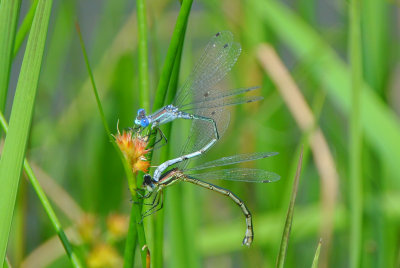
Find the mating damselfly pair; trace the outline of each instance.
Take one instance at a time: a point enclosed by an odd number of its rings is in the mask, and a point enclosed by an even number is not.
[[[144,213],[143,217],[153,214],[163,207],[163,189],[180,181],[191,183],[227,196],[233,200],[241,209],[246,219],[246,233],[242,243],[249,246],[252,242],[254,234],[251,214],[244,202],[229,190],[201,180],[219,179],[237,181],[266,183],[275,181],[279,179],[279,175],[265,170],[248,168],[234,168],[222,170],[217,170],[200,173],[201,170],[240,163],[269,157],[278,154],[273,152],[243,154],[226,157],[193,167],[188,169],[189,162],[194,158],[202,156],[222,137],[229,124],[230,114],[228,110],[229,106],[261,100],[261,96],[245,96],[244,93],[257,89],[257,87],[222,90],[217,87],[218,82],[228,73],[236,62],[241,52],[240,43],[234,42],[232,33],[226,31],[218,33],[212,37],[195,67],[183,85],[178,91],[172,104],[168,105],[149,115],[143,109],[139,109],[135,121],[138,131],[149,126],[161,133],[161,137],[165,137],[159,129],[159,126],[177,119],[192,119],[192,124],[189,136],[181,152],[180,156],[160,164],[152,175],[145,174],[143,186],[149,192],[142,197],[147,198],[152,197],[151,207]],[[167,170],[171,166],[177,164],[173,169]]]

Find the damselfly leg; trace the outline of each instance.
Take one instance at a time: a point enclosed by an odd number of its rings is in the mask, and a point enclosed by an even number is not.
[[[154,198],[155,204],[153,204],[153,206],[144,213],[143,212],[142,217],[141,221],[142,223],[144,218],[152,215],[163,208],[163,191],[161,190],[156,193],[156,197]]]
[[[156,140],[157,138],[157,134],[160,134],[160,137],[154,143],[153,147],[154,149],[158,149],[167,144],[168,143],[168,139],[167,138],[161,129],[157,126],[156,126],[152,128],[152,132],[154,130],[151,135],[155,137]],[[159,143],[163,141],[164,139],[164,143],[160,144]]]

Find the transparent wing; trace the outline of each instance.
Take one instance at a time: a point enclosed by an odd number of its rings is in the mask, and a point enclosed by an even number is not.
[[[210,180],[217,179],[235,181],[251,182],[262,183],[267,183],[276,181],[280,179],[280,177],[278,174],[268,171],[259,169],[239,168],[235,168],[229,169],[218,170],[207,172],[195,174],[191,174],[189,171],[185,171],[184,173],[194,178],[206,180]]]
[[[276,152],[258,152],[254,153],[242,154],[226,157],[220,158],[220,159],[204,163],[204,164],[188,169],[187,171],[192,171],[199,170],[216,167],[229,165],[256,160],[265,158],[273,156],[279,154]]]
[[[198,114],[201,112],[197,112],[203,109],[221,108],[223,107],[236,105],[245,103],[249,103],[261,100],[264,98],[261,96],[241,96],[239,97],[231,97],[223,99],[223,102],[222,102],[218,100],[210,100],[206,102],[204,102],[192,108],[185,109],[181,109],[181,111],[186,112],[190,112],[194,114]]]
[[[182,106],[191,102],[196,102],[202,96],[208,91],[226,75],[231,69],[236,62],[241,52],[241,47],[239,43],[234,42],[232,33],[228,31],[222,31],[213,36],[207,45],[203,53],[192,72],[177,93],[173,104],[179,108]]]
[[[211,105],[211,103],[217,102],[220,107],[224,106],[235,105],[245,103],[243,94],[247,92],[252,91],[260,87],[252,87],[250,88],[239,88],[235,89],[223,90],[213,89],[205,92],[203,97],[197,99],[196,102],[189,103],[182,106],[180,108],[181,111],[187,111],[194,110],[198,108],[212,107],[216,107],[216,105]],[[255,99],[254,101],[264,98],[260,96],[250,96],[245,98],[251,98]]]
[[[198,120],[192,120],[191,128],[186,142],[182,149],[180,155],[184,155],[195,152],[203,148],[216,137],[214,127],[212,123],[208,121]],[[230,120],[230,114],[226,107],[218,107],[216,108],[208,109],[203,109],[193,110],[193,114],[199,115],[205,117],[210,118],[214,120],[216,124],[218,132],[220,139],[224,134],[228,127]],[[179,164],[177,167],[183,171],[190,162],[190,159]]]

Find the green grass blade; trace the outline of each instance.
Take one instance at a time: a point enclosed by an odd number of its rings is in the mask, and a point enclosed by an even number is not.
[[[174,64],[179,46],[181,36],[184,35],[185,30],[188,19],[190,12],[193,0],[184,0],[181,7],[176,23],[167,54],[158,85],[154,102],[153,107],[153,111],[159,108],[163,105],[169,84]]]
[[[12,267],[9,261],[8,257],[6,257],[3,264],[3,268],[11,268]]]
[[[12,218],[18,186],[28,139],[36,93],[39,77],[47,33],[48,24],[51,12],[52,0],[41,0],[38,4],[29,37],[18,81],[11,114],[9,131],[6,137],[2,156],[0,162],[0,176],[2,183],[0,191],[1,200],[0,203],[0,261],[4,260]]]
[[[322,85],[322,89],[326,90],[329,98],[331,98],[342,112],[349,116],[351,112],[351,74],[347,66],[327,43],[307,24],[281,3],[273,0],[262,2],[252,0],[253,10],[255,15],[259,15],[262,19],[284,43],[297,58],[301,59],[308,58],[311,54],[313,59],[310,65],[309,70],[311,76]],[[400,125],[393,111],[384,103],[380,99],[371,89],[367,84],[363,83],[361,95],[361,122],[365,137],[381,157],[387,164],[390,174],[389,178],[397,178],[395,174],[400,174],[400,165],[397,163],[400,156]],[[400,181],[396,179],[392,181],[398,188],[400,185]]]
[[[317,247],[314,257],[313,262],[311,268],[318,268],[318,264],[320,253],[322,242],[321,238],[320,240]]]
[[[137,243],[137,240],[136,221],[134,217],[130,217],[129,227],[127,236],[125,244],[124,255],[124,268],[132,268],[135,261],[135,251]],[[133,209],[133,205],[132,208],[130,209]]]
[[[12,60],[13,50],[17,25],[20,6],[21,0],[3,0],[0,5],[0,66],[2,66],[0,72],[0,111],[4,111],[7,96],[9,79],[11,67]]]
[[[26,158],[25,157],[23,165],[24,170],[42,205],[53,227],[56,232],[74,267],[82,267],[79,259],[74,251],[72,246],[67,237],[62,227],[60,222],[57,217],[45,193],[40,184],[31,167]],[[8,132],[8,125],[2,113],[0,111],[0,123],[3,130],[7,134]]]
[[[352,0],[349,7],[350,23],[350,38],[349,49],[351,68],[352,104],[350,118],[349,162],[350,172],[349,177],[350,181],[349,186],[350,215],[350,259],[349,257],[350,267],[360,267],[362,238],[362,196],[363,186],[362,188],[361,155],[362,137],[360,120],[361,94],[362,86],[361,41],[360,16],[360,9],[361,5],[359,0]]]
[[[390,64],[389,63],[390,47],[391,43],[389,30],[390,22],[390,4],[384,1],[366,0],[362,0],[361,16],[362,38],[362,46],[364,54],[363,61],[365,79],[374,90],[384,98],[385,98],[386,94],[385,90],[389,88],[387,84],[388,80]]]
[[[293,184],[293,186],[292,193],[288,210],[284,229],[282,237],[279,251],[277,261],[276,267],[282,268],[284,265],[288,244],[291,229],[293,218],[295,201],[296,199],[298,188],[300,176],[302,164],[303,154],[303,150],[301,149],[300,155],[297,167],[295,178]]]
[[[136,243],[136,233],[137,232],[139,243],[141,249],[145,246],[147,246],[145,234],[143,226],[141,222],[141,208],[136,192],[136,177],[133,176],[131,169],[128,163],[122,153],[113,139],[112,138],[112,143],[120,158],[124,168],[127,178],[132,197],[132,203],[133,201],[131,212],[130,227],[128,231],[128,236],[126,246],[125,252],[130,252],[134,255],[134,250],[130,251],[128,250],[133,249]],[[81,46],[85,62],[90,78],[92,85],[93,90],[96,100],[103,125],[108,137],[111,137],[111,132],[106,120],[100,99],[97,88],[95,82],[92,70],[90,66],[86,51],[85,46],[80,30],[79,26],[76,22],[76,27],[80,41]],[[141,250],[142,264],[143,267],[146,267],[147,259],[147,250]],[[128,261],[133,262],[135,257],[131,256],[132,257],[127,258]],[[136,224],[132,224],[133,221]],[[136,232],[135,231],[135,226],[136,228]]]
[[[146,4],[146,0],[136,0],[137,13],[139,42],[138,43],[139,78],[140,101],[141,107],[147,111],[149,111],[150,107],[149,88],[149,76],[148,67],[149,63],[148,56],[148,38],[147,27]]]
[[[75,25],[78,34],[80,43],[82,50],[85,62],[90,79],[92,86],[94,96],[95,94],[96,101],[100,115],[103,125],[104,128],[108,136],[111,137],[111,134],[110,129],[106,120],[104,112],[99,95],[95,82],[92,70],[90,66],[86,51],[85,45],[83,40],[79,25],[76,21]]]
[[[13,59],[17,55],[22,44],[32,25],[32,23],[36,9],[38,2],[38,0],[34,0],[31,5],[31,6],[22,23],[19,28],[15,38],[15,42],[13,50]]]
[[[169,222],[173,222],[170,227],[171,236],[174,238],[171,244],[172,251],[171,254],[172,256],[170,265],[173,267],[194,267],[189,261],[188,257],[190,253],[184,250],[189,247],[188,242],[189,236],[185,231],[185,222],[184,218],[182,190],[183,185],[178,185],[168,190],[168,206],[171,208],[168,216]],[[185,29],[180,39],[179,45],[171,77],[168,92],[165,100],[164,105],[172,103],[174,97],[178,87],[179,76],[180,70],[182,53],[186,30],[186,24]],[[161,154],[161,160],[167,160],[171,146],[169,143]],[[171,123],[165,126],[165,133],[167,137],[171,137]],[[157,215],[157,233],[161,234],[162,227],[160,221],[160,217]],[[163,241],[161,237],[156,237],[156,247],[161,246]],[[158,267],[162,267],[162,263],[157,263]]]

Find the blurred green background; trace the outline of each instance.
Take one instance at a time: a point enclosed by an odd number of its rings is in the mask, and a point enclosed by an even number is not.
[[[194,0],[189,20],[182,58],[180,82],[187,76],[211,36],[222,29],[231,31],[243,49],[238,61],[223,83],[225,88],[261,86],[260,94],[265,98],[261,102],[238,106],[232,110],[230,126],[224,137],[207,155],[208,159],[248,152],[275,151],[280,155],[247,165],[280,173],[281,181],[268,185],[226,182],[218,184],[231,190],[246,202],[254,218],[255,243],[249,249],[241,245],[245,225],[240,209],[228,199],[191,185],[177,185],[167,190],[163,213],[145,220],[145,229],[150,251],[154,250],[152,224],[164,217],[163,262],[165,267],[274,267],[276,262],[290,198],[300,147],[304,146],[305,153],[286,260],[286,267],[310,267],[320,238],[322,243],[319,267],[349,267],[352,249],[350,230],[352,215],[352,197],[359,197],[362,221],[359,225],[360,267],[400,267],[400,261],[400,126],[398,116],[400,110],[399,51],[399,2],[393,1],[360,0],[361,41],[358,47],[362,65],[362,79],[359,123],[362,131],[360,184],[351,188],[352,150],[350,135],[353,114],[352,87],[353,72],[350,66],[350,37],[349,1],[292,0],[283,2],[268,0]],[[135,1],[120,0],[106,1],[54,1],[39,84],[27,154],[69,237],[77,246],[84,261],[92,267],[120,266],[122,260],[128,216],[132,205],[122,165],[102,126],[74,24],[78,20],[86,44],[95,79],[108,122],[115,134],[118,120],[120,129],[132,126],[136,111],[140,108],[137,54],[138,36]],[[21,180],[7,253],[14,267],[70,267],[69,262],[34,191],[26,180]],[[147,0],[149,45],[150,96],[153,99],[180,5],[179,1]],[[25,43],[14,59],[5,116],[9,116],[24,49]],[[187,136],[186,128],[177,123],[169,138],[172,154],[176,154],[181,140]],[[19,19],[21,23],[34,1],[22,1]],[[273,73],[282,67],[288,71],[287,76]],[[140,267],[140,258],[136,257],[136,267]]]

